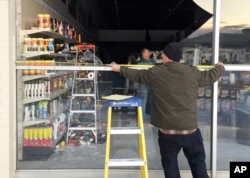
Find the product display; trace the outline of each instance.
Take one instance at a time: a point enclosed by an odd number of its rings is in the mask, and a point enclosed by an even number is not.
[[[105,142],[105,134],[97,129],[97,116],[96,112],[97,100],[97,88],[96,77],[97,75],[95,71],[54,71],[37,69],[36,66],[49,66],[60,65],[61,62],[72,62],[76,63],[80,62],[83,64],[87,63],[95,65],[100,63],[100,59],[95,57],[94,45],[77,45],[73,38],[79,40],[80,36],[76,37],[76,33],[73,28],[70,30],[69,25],[61,21],[55,19],[48,21],[48,16],[39,14],[37,17],[38,21],[37,25],[40,29],[23,30],[24,39],[22,43],[23,55],[24,60],[19,63],[29,67],[18,74],[22,80],[18,81],[18,85],[23,91],[20,97],[18,104],[23,112],[19,117],[23,127],[22,132],[23,134],[20,139],[18,156],[19,160],[43,160],[48,158],[54,149],[61,145],[76,143],[82,144],[101,143]],[[53,25],[53,30],[49,28]],[[61,39],[58,42],[57,38]],[[40,20],[43,18],[42,23]]]
[[[67,131],[68,111],[70,107],[70,102],[69,100],[73,82],[73,72],[69,71],[62,72],[37,69],[33,69],[33,66],[50,66],[55,65],[55,58],[61,56],[70,58],[69,56],[62,54],[54,54],[55,50],[55,38],[59,38],[64,37],[65,41],[74,44],[76,43],[69,36],[50,31],[50,14],[37,14],[37,25],[39,29],[23,30],[24,39],[22,43],[23,55],[26,58],[20,63],[29,66],[29,69],[24,69],[21,73],[22,80],[18,82],[18,85],[23,88],[23,92],[21,96],[21,100],[19,102],[19,106],[22,105],[23,115],[19,116],[21,121],[22,119],[23,131],[22,141],[19,145],[20,151],[18,154],[19,160],[36,160],[47,159],[61,139],[63,138]],[[76,50],[76,53],[68,54],[74,56],[78,55]],[[39,34],[43,34],[41,38]]]

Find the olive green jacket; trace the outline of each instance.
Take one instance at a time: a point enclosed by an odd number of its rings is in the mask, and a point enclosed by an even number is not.
[[[224,71],[224,67],[220,65],[216,65],[215,68],[211,69],[207,71],[201,71],[196,68],[198,67],[189,66],[176,62],[172,62],[165,64],[161,65],[157,65],[147,70],[142,70],[130,69],[126,67],[121,67],[120,73],[126,78],[132,81],[148,85],[151,89],[152,93],[151,120],[151,124],[152,124],[159,128],[166,129],[182,130],[193,129],[198,127],[197,122],[197,117],[196,113],[197,107],[197,93],[198,87],[203,86],[209,85],[213,83],[220,78]]]

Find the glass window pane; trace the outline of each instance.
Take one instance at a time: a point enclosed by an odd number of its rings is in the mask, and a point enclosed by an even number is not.
[[[104,167],[108,102],[102,99],[103,96],[107,96],[113,94],[120,94],[139,95],[143,101],[143,112],[145,112],[145,108],[148,88],[145,86],[127,85],[126,80],[115,73],[106,71],[98,72],[96,90],[95,84],[87,78],[93,79],[89,75],[95,71],[81,72],[66,68],[69,66],[79,65],[78,61],[85,63],[80,65],[90,66],[100,61],[93,62],[93,53],[88,52],[78,55],[65,53],[57,54],[51,54],[51,52],[62,50],[67,52],[68,48],[74,48],[76,46],[67,46],[63,42],[55,45],[51,51],[47,51],[42,46],[39,51],[36,44],[40,44],[41,40],[47,40],[48,31],[42,32],[38,29],[37,34],[32,34],[32,38],[26,38],[20,37],[20,41],[18,47],[18,54],[17,66],[24,68],[17,71],[17,123],[18,138],[17,169],[103,169]],[[208,65],[212,64],[212,35],[208,36],[205,42],[201,36],[212,31],[212,17],[204,24],[200,23],[207,20],[201,19],[202,10],[198,9],[193,15],[195,25],[200,28],[195,32],[196,29],[174,30],[167,38],[179,41],[184,45],[184,50],[182,62],[187,65]],[[211,92],[211,86],[200,88],[197,92],[197,116],[199,127],[202,133],[206,152],[206,158],[207,168],[210,169],[211,157],[211,105],[212,101]],[[148,120],[145,120],[146,143],[149,169],[162,169],[158,143],[158,129],[151,125]],[[112,148],[111,152],[113,157],[138,156],[138,149],[137,136],[116,136],[111,140],[112,144]],[[113,126],[136,126],[137,113],[135,108],[118,108],[113,108]],[[178,158],[180,170],[190,170],[189,165],[182,151]],[[201,7],[211,13],[212,2],[200,1],[195,2]],[[86,80],[78,82],[76,88],[72,89],[73,83],[77,78],[83,78]],[[92,127],[96,119],[96,131],[89,129],[82,130],[78,128]],[[51,70],[51,66],[61,66],[61,69]],[[94,103],[96,106],[96,113],[93,111]],[[161,50],[163,49],[155,49],[155,54]],[[29,30],[23,30],[29,36]],[[72,98],[72,92],[78,94]],[[70,110],[75,110],[77,113],[70,113]],[[37,35],[45,38],[37,39]],[[36,48],[29,46],[34,43]],[[87,112],[84,113],[78,113],[83,110]],[[58,34],[52,38],[57,39]],[[70,132],[68,127],[72,127]],[[73,75],[77,72],[76,76]]]
[[[250,128],[247,120],[249,119],[248,110],[248,105],[247,101],[248,95],[248,71],[243,72],[227,71],[223,76],[219,85],[219,90],[218,123],[218,156],[217,160],[218,170],[229,170],[229,161],[245,161],[249,160],[249,146],[248,137]],[[228,64],[249,64],[249,21],[250,13],[248,8],[249,2],[242,0],[236,2],[232,0],[223,0],[221,3],[221,7],[220,40],[220,60]]]
[[[218,121],[218,165],[218,170],[229,170],[229,161],[248,161],[250,158],[249,144],[250,146],[249,137],[249,132],[250,128],[249,121],[249,101],[250,97],[248,87],[250,80],[250,76],[249,72],[232,72],[228,71],[223,75],[219,84],[219,90]]]

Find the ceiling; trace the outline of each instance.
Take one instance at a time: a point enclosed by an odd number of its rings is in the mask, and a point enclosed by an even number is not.
[[[142,48],[146,47],[153,50],[157,49],[158,50],[163,48],[168,42],[175,41],[180,41],[188,36],[196,30],[208,20],[213,15],[204,10],[191,0],[94,0],[90,0],[87,2],[94,1],[96,6],[95,15],[98,10],[99,16],[97,27],[99,36],[98,37],[98,44],[112,52],[116,58],[125,60],[130,52],[140,51]]]
[[[102,21],[100,21],[99,28],[100,29],[140,30],[186,30],[188,36],[192,32],[198,28],[209,19],[212,15],[201,8],[192,1],[194,0],[97,0],[101,10]]]

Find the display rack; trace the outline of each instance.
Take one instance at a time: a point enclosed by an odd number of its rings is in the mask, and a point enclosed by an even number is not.
[[[34,67],[45,65],[44,60],[39,60],[46,56],[53,58],[62,56],[63,57],[69,57],[77,54],[65,53],[54,53],[54,51],[47,51],[25,51],[20,55],[23,63],[26,65],[30,65],[29,68],[23,70],[37,70],[44,71],[40,74],[24,74],[24,71],[18,70],[17,73],[17,87],[24,92],[18,92],[17,108],[18,110],[17,120],[19,125],[18,130],[19,134],[18,141],[18,160],[39,160],[46,159],[58,143],[67,132],[66,124],[68,115],[67,100],[62,97],[68,95],[72,89],[73,71],[62,71],[37,69]],[[62,42],[73,44],[77,44],[77,42],[70,38],[67,38],[49,29],[37,29],[35,30],[23,30],[20,35],[24,38],[51,38],[58,39]],[[30,62],[38,62],[31,65]],[[54,87],[53,81],[57,83]]]

